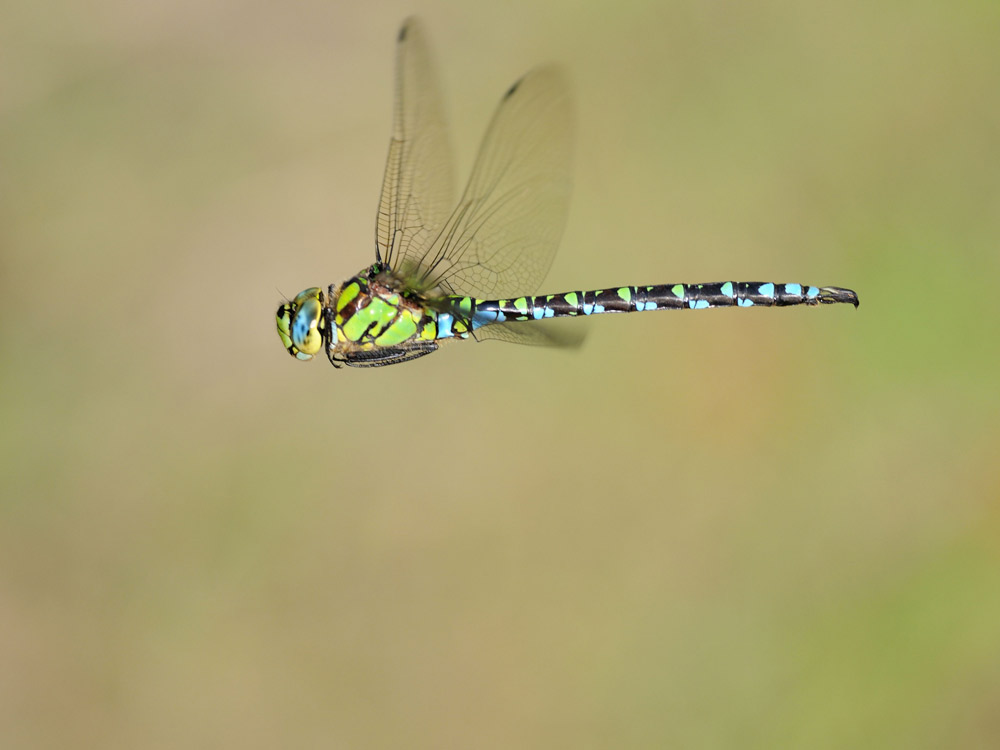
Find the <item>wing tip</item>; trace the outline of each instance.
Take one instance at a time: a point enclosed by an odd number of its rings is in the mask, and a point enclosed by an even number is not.
[[[407,41],[407,38],[420,24],[419,18],[414,15],[406,18],[403,22],[397,36],[397,42],[400,43]]]

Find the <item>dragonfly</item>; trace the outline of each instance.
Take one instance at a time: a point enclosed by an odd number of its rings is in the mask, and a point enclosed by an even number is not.
[[[311,360],[323,349],[333,366],[378,367],[410,361],[436,351],[445,342],[471,339],[559,345],[546,319],[673,309],[748,308],[859,303],[858,294],[847,288],[768,282],[676,283],[628,286],[537,295],[559,244],[569,204],[573,119],[569,83],[560,68],[546,65],[529,71],[504,94],[483,139],[468,182],[457,204],[453,200],[453,171],[441,97],[422,23],[410,18],[398,34],[392,131],[377,214],[375,262],[353,277],[325,289],[310,287],[279,306],[276,317],[281,343],[296,360]]]

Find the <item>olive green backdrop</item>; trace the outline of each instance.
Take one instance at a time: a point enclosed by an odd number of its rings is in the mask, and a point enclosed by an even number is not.
[[[0,742],[5,748],[376,747],[988,748],[1000,742],[1000,417],[997,292],[1000,269],[1000,5],[990,2],[667,2],[545,3],[125,2],[3,4],[0,28],[0,419]],[[501,92],[534,63],[561,61],[574,83],[578,129],[573,208],[545,293],[623,284],[754,279],[852,286],[862,307],[682,312],[565,322],[588,330],[586,345],[574,353],[492,343],[456,345],[412,364],[366,373],[292,361],[273,330],[280,296],[343,279],[372,261],[375,211],[389,129],[394,34],[408,14],[420,13],[434,45],[462,176]]]

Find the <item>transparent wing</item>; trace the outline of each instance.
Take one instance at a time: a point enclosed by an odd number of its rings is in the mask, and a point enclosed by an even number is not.
[[[587,332],[579,327],[567,326],[551,321],[533,321],[499,323],[483,327],[474,332],[474,337],[481,341],[491,339],[520,344],[571,349],[581,347]]]
[[[395,268],[422,288],[440,288],[449,293],[485,298],[508,298],[534,293],[548,272],[562,233],[568,206],[573,134],[572,106],[568,83],[559,68],[545,67],[530,71],[505,94],[486,133],[467,187],[454,212],[423,254],[413,253],[416,243],[411,243]]]
[[[398,37],[392,133],[384,176],[376,225],[377,259],[396,269],[406,259],[423,256],[438,233],[453,205],[454,193],[453,166],[439,88],[422,25],[415,18],[404,22]]]

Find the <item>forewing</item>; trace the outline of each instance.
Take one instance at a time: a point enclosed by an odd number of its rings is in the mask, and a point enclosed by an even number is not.
[[[377,259],[396,269],[405,264],[412,265],[427,252],[453,205],[453,166],[439,88],[422,25],[417,19],[409,19],[400,30],[397,46],[393,125],[383,182],[376,227]]]
[[[444,227],[415,268],[403,269],[423,288],[439,287],[448,292],[482,298],[514,297],[534,293],[543,280],[551,264],[561,236],[568,207],[573,134],[572,102],[566,78],[557,67],[542,67],[529,72],[505,94],[486,133],[465,192]]]

